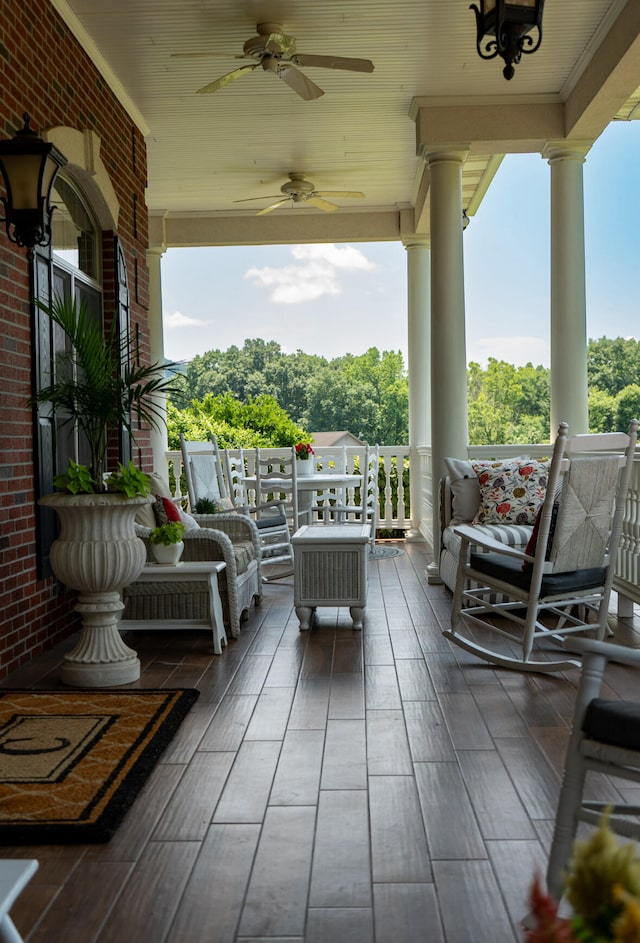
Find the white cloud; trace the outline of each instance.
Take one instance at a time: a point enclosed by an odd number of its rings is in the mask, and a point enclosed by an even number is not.
[[[541,338],[530,336],[502,336],[486,337],[469,340],[467,347],[467,360],[477,362],[486,367],[489,357],[508,362],[517,366],[525,365],[530,362],[535,366],[541,364],[548,367],[550,362],[549,345],[547,341]]]
[[[252,280],[257,284],[271,289],[270,300],[275,303],[290,304],[312,301],[327,295],[334,296],[342,292],[339,274],[356,271],[369,271],[377,267],[360,250],[348,245],[338,246],[331,244],[292,246],[291,253],[295,259],[303,263],[278,267],[250,268],[245,274],[245,278]]]
[[[171,314],[163,316],[163,325],[166,330],[172,330],[181,329],[187,327],[203,326],[207,324],[206,321],[183,315],[180,311],[176,311]]]

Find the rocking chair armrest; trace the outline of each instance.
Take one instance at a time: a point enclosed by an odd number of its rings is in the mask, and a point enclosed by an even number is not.
[[[463,543],[472,544],[479,546],[491,552],[495,552],[518,559],[525,563],[533,563],[535,558],[525,553],[522,549],[505,544],[483,533],[478,532],[473,525],[461,525],[454,528],[454,533],[462,539]]]
[[[634,649],[624,646],[594,639],[572,636],[564,640],[563,646],[570,651],[587,656],[591,655],[602,656],[608,661],[609,660],[628,665],[640,665],[640,649]]]
[[[280,514],[285,514],[283,502],[275,499],[258,505],[253,505],[249,507],[250,514],[265,510],[274,509]]]

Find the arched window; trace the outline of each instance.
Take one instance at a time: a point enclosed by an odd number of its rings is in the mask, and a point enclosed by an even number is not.
[[[58,175],[54,184],[52,195],[52,203],[56,208],[52,215],[52,248],[55,263],[57,258],[66,265],[96,282],[101,281],[100,262],[100,232],[84,199],[76,187],[62,175]]]

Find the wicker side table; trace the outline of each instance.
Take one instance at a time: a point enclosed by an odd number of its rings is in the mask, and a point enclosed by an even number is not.
[[[207,580],[209,595],[209,617],[207,621],[191,620],[141,620],[131,619],[123,618],[119,627],[121,631],[149,630],[178,630],[182,628],[207,627],[213,632],[213,649],[215,654],[221,654],[223,646],[227,646],[227,637],[223,620],[223,613],[218,584],[218,575],[227,565],[222,561],[192,561],[169,565],[150,563],[145,566],[137,581],[139,583],[152,583],[160,581],[171,583],[189,583]]]
[[[294,604],[301,630],[309,630],[313,613],[317,607],[349,606],[354,629],[362,629],[364,612],[367,599],[367,561],[370,524],[304,525],[292,537],[294,552]]]

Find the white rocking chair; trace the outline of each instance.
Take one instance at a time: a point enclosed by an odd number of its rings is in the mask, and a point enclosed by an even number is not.
[[[530,659],[535,645],[542,641],[560,642],[564,636],[594,629],[598,639],[606,637],[609,602],[625,503],[637,436],[637,420],[630,423],[629,433],[567,436],[567,424],[561,423],[554,447],[544,502],[541,508],[536,546],[527,552],[500,543],[477,532],[472,524],[455,528],[462,541],[449,630],[443,633],[450,641],[494,665],[528,671],[561,671],[580,664],[565,653],[558,659],[547,649],[539,660]]]

